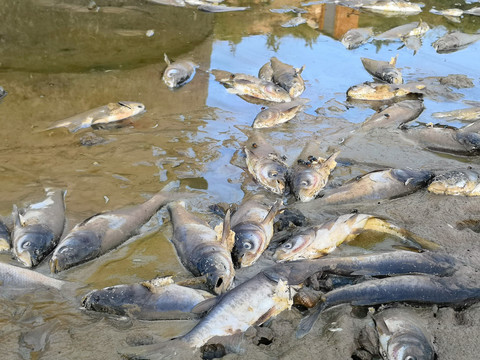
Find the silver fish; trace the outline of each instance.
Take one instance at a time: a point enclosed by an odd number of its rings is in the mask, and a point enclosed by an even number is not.
[[[480,7],[474,7],[467,10],[464,10],[464,14],[472,15],[476,16],[480,16]]]
[[[163,76],[163,80],[166,85],[171,89],[179,87],[184,85],[192,79],[195,73],[196,65],[189,61],[183,60],[177,61],[172,63],[166,54],[164,54],[164,59],[167,64],[167,67],[164,71]]]
[[[243,7],[238,7],[222,5],[204,4],[202,4],[197,7],[197,9],[202,11],[214,13],[227,12],[231,12],[242,11],[246,10],[250,8],[249,6]]]
[[[420,4],[407,2],[403,1],[378,1],[371,4],[361,4],[359,7],[366,10],[377,13],[380,13],[384,15],[388,15],[392,16],[397,15],[415,15],[421,13],[422,9]]]
[[[350,29],[341,37],[341,42],[346,48],[350,50],[355,49],[359,47],[368,41],[373,34],[373,28],[369,27],[370,28],[358,28]]]
[[[402,74],[398,68],[396,68],[396,57],[390,60],[390,62],[376,60],[365,58],[361,58],[362,63],[367,72],[374,77],[384,81],[391,84],[402,84],[403,82]]]
[[[280,25],[285,28],[300,26],[299,25],[307,23],[307,19],[303,18],[299,12],[297,15],[297,17],[295,17]]]
[[[264,109],[256,116],[252,125],[253,128],[266,128],[281,124],[286,122],[294,118],[298,112],[302,110],[304,106],[309,100],[307,99],[296,99],[290,102],[272,105],[268,109]]]
[[[473,107],[455,110],[443,112],[438,112],[432,113],[432,117],[439,118],[446,120],[450,120],[471,121],[475,121],[480,120],[480,106],[476,106],[478,107]]]
[[[365,120],[362,124],[362,129],[378,128],[387,127],[397,128],[406,123],[416,119],[424,110],[423,100],[405,100],[389,106],[380,112],[373,115]]]
[[[384,32],[380,34],[375,36],[376,39],[385,40],[392,40],[401,39],[402,37],[413,36],[420,36],[424,34],[429,28],[428,24],[424,22],[420,21],[421,22],[414,22],[398,26]]]
[[[438,53],[449,53],[457,51],[465,48],[476,41],[480,40],[480,34],[468,34],[457,31],[453,31],[446,34],[435,41],[432,45],[437,52]]]
[[[275,57],[271,57],[270,62],[262,66],[259,72],[259,78],[269,81],[272,81],[287,91],[292,98],[300,96],[305,89],[304,81],[301,75],[305,67],[297,68],[282,62]]]
[[[15,266],[0,262],[0,289],[3,287],[23,289],[34,289],[41,287],[54,288],[60,290],[66,286],[67,282],[49,277],[35,271]]]

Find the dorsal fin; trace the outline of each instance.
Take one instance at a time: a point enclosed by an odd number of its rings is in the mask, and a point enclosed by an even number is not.
[[[164,53],[164,61],[168,64],[166,65],[170,65],[171,63],[171,62],[166,53]]]
[[[282,205],[282,201],[281,200],[277,200],[272,206],[262,222],[264,224],[266,224],[272,221],[279,211]]]
[[[396,65],[397,60],[398,58],[398,54],[394,57],[392,57],[389,63],[391,65],[395,67]]]
[[[220,299],[220,295],[216,297],[210,298],[203,301],[197,304],[197,305],[192,308],[191,313],[196,314],[202,314],[209,311],[211,309],[217,304]]]
[[[15,204],[13,205],[12,216],[14,224],[14,228],[18,227],[22,227],[22,222],[21,224],[20,215],[17,207]]]

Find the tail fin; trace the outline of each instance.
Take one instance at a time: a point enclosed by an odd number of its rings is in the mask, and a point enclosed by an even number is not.
[[[323,303],[318,303],[315,307],[314,311],[302,319],[299,324],[297,328],[296,334],[296,338],[300,339],[307,335],[311,330],[316,322],[320,314],[324,308]]]
[[[137,360],[157,360],[170,359],[179,356],[179,351],[186,356],[178,358],[189,358],[185,355],[189,354],[190,358],[193,358],[192,349],[184,342],[179,339],[174,339],[163,342],[149,345],[135,346],[121,349],[117,352],[121,355],[122,359]]]

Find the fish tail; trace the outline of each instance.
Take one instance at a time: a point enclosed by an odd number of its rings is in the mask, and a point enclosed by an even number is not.
[[[324,302],[322,303],[318,303],[315,307],[314,311],[302,319],[299,324],[297,328],[296,334],[296,338],[298,339],[302,338],[308,334],[311,330],[315,324],[322,311],[323,311],[325,307],[325,303]]]

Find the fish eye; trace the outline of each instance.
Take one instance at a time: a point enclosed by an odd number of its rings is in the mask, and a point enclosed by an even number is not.
[[[32,244],[28,241],[27,241],[21,245],[23,246],[21,247],[25,248],[29,248],[31,245]]]
[[[245,242],[243,245],[243,248],[247,250],[248,250],[252,249],[253,245],[249,242]]]
[[[289,243],[286,243],[282,246],[286,249],[291,249],[292,247],[292,243],[288,242]]]
[[[143,106],[141,105],[136,106],[139,108],[143,108]]]
[[[303,180],[301,183],[302,186],[309,186],[310,184],[311,183],[307,180]]]
[[[271,171],[269,171],[268,174],[269,177],[276,177],[278,176],[278,172],[273,170]]]
[[[409,355],[407,356],[406,356],[404,360],[416,360],[416,357]]]

